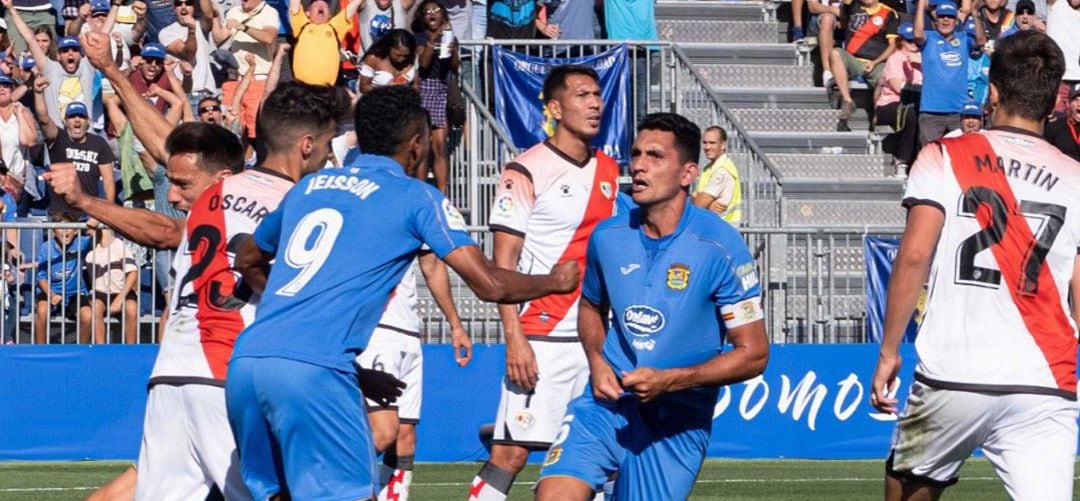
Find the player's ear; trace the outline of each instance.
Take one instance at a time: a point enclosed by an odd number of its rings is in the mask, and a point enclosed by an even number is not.
[[[1000,107],[1000,92],[994,83],[989,83],[989,94],[988,99],[990,107],[991,119],[994,113],[997,112]]]
[[[549,114],[555,121],[561,121],[562,117],[562,113],[560,103],[556,100],[548,100],[545,104]]]
[[[698,177],[699,169],[697,162],[690,161],[683,164],[683,172],[680,178],[680,185],[685,188],[689,187],[694,181]]]

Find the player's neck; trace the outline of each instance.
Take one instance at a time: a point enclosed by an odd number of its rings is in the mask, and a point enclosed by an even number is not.
[[[590,158],[591,152],[591,147],[588,140],[582,138],[569,131],[561,127],[556,129],[555,133],[548,142],[565,155],[579,163],[584,163]]]
[[[303,175],[304,164],[302,159],[295,158],[287,154],[271,153],[267,155],[267,159],[260,164],[265,169],[279,173],[288,177],[294,181],[298,181]]]
[[[651,238],[661,238],[675,232],[686,208],[686,192],[680,192],[677,196],[671,199],[641,206],[641,223],[645,235]]]
[[[999,111],[992,116],[991,120],[993,128],[1012,127],[1010,128],[1022,129],[1033,133],[1042,136],[1043,132],[1043,123],[1037,120],[1033,120],[1009,114]]]

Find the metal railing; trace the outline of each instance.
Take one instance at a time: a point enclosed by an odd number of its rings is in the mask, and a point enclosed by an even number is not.
[[[0,330],[16,344],[157,343],[159,323],[166,306],[156,274],[157,251],[126,244],[131,254],[107,255],[102,266],[88,265],[87,253],[105,247],[97,232],[88,231],[83,223],[0,223],[0,260],[7,265],[1,288],[4,307],[0,313]],[[768,327],[772,341],[780,343],[845,343],[866,341],[864,237],[868,235],[897,238],[903,228],[814,228],[796,229],[764,228],[742,229],[742,233],[758,265]],[[479,343],[501,343],[504,339],[496,305],[479,300],[462,280],[451,272],[451,292],[466,331]],[[422,280],[418,280],[418,313],[422,321],[421,336],[426,343],[445,343],[450,341],[450,328]],[[95,278],[118,270],[124,274],[135,272],[132,303],[118,311],[110,314],[108,306],[118,297],[117,290],[104,288],[95,296]],[[64,300],[56,306],[48,304],[49,295],[42,297],[37,274],[50,278],[56,277],[54,292]],[[493,239],[485,226],[467,228],[488,257]],[[66,249],[47,260],[49,249],[62,230],[74,233]],[[14,238],[24,257],[17,259],[8,244]],[[133,267],[123,268],[129,260]]]
[[[689,117],[696,122],[720,125],[728,131],[727,149],[730,154],[739,154],[745,161],[745,165],[738,165],[742,174],[742,186],[744,226],[753,227],[783,227],[783,180],[781,174],[721,100],[704,77],[692,63],[680,47],[676,44],[671,46],[673,57],[672,80],[675,84],[674,99],[674,111]]]

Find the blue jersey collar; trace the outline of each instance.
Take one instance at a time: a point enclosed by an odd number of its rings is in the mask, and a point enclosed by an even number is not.
[[[647,236],[644,232],[643,226],[641,223],[641,208],[635,208],[631,213],[631,224],[639,233],[643,241],[653,242],[661,250],[666,249],[669,244],[677,238],[690,223],[694,216],[694,212],[695,206],[693,206],[689,197],[687,197],[684,208],[684,211],[674,232],[657,239]]]
[[[387,156],[367,154],[358,154],[347,167],[360,168],[366,170],[382,170],[389,171],[394,174],[405,175],[404,167],[391,157]]]

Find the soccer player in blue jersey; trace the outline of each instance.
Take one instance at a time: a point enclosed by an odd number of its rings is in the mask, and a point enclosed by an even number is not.
[[[410,177],[421,162],[426,160],[430,142],[428,118],[414,89],[388,86],[365,94],[356,105],[356,134],[362,154],[340,169],[324,169],[302,179],[286,196],[276,211],[267,215],[248,244],[239,249],[236,264],[253,288],[263,290],[255,321],[242,332],[235,345],[226,385],[228,414],[240,455],[242,474],[254,500],[287,495],[294,499],[368,499],[375,493],[376,474],[373,447],[353,360],[364,350],[389,297],[424,243],[456,271],[483,301],[522,302],[543,295],[573,291],[579,280],[578,265],[572,261],[555,266],[551,274],[529,276],[495,267],[468,236],[462,216],[438,190]],[[274,264],[267,277],[265,269],[273,258]]]
[[[739,233],[729,224],[690,203],[687,190],[698,173],[700,130],[686,118],[672,113],[654,113],[643,118],[631,151],[632,197],[638,208],[604,221],[596,229],[589,242],[578,326],[580,338],[589,359],[592,387],[570,404],[557,438],[544,461],[536,496],[540,500],[590,500],[608,478],[615,474],[614,500],[687,499],[705,456],[719,387],[761,375],[769,356],[755,264]],[[609,331],[605,326],[610,310],[612,322]],[[734,347],[722,353],[725,341]]]

